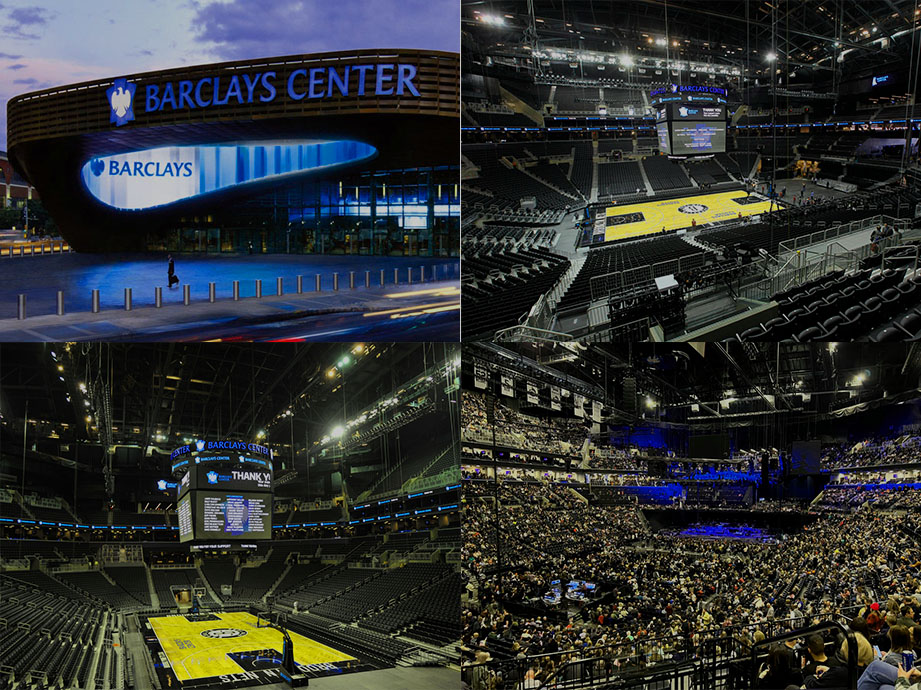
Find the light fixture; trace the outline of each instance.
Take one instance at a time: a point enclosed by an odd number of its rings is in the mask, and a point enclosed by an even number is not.
[[[330,433],[331,438],[340,438],[345,434],[345,429],[342,425],[338,425],[334,427]]]
[[[647,408],[652,408],[655,406],[655,402],[651,396],[647,396],[645,400],[645,405],[646,403]]]
[[[767,54],[766,59],[768,62],[772,62],[776,60],[777,59],[777,55],[775,53],[771,52]]]
[[[327,374],[326,374],[328,378],[332,378],[336,376],[336,368],[332,368],[327,371]]]

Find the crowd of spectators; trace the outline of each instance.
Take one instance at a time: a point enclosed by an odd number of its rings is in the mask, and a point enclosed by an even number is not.
[[[823,448],[821,460],[822,468],[826,470],[833,470],[842,468],[917,463],[921,460],[921,436],[912,434],[903,434],[895,438],[877,439],[869,439],[854,443],[843,443]]]
[[[826,513],[799,531],[781,536],[776,544],[651,536],[641,511],[632,505],[590,505],[569,487],[550,484],[500,484],[497,507],[494,485],[465,482],[464,562],[468,579],[462,645],[465,665],[516,658],[529,665],[527,673],[537,688],[571,658],[595,658],[607,669],[696,656],[705,637],[732,630],[732,639],[740,644],[831,619],[849,621],[853,629],[866,631],[857,637],[862,668],[874,660],[869,638],[885,652],[904,642],[898,634],[886,636],[895,625],[914,626],[921,603],[921,553],[906,526],[919,527],[918,517],[889,513],[876,504],[847,514]],[[541,598],[556,581],[582,580],[597,583],[603,604],[592,600],[565,613],[541,607]],[[763,687],[777,688],[818,682],[815,662],[807,678],[799,666],[787,666],[772,653]],[[504,687],[501,667],[490,665],[468,669],[474,690]],[[529,663],[528,658],[538,654],[551,654]]]
[[[517,412],[496,400],[494,404],[495,416],[495,445],[526,451],[567,456],[579,456],[588,433],[581,419],[539,418]],[[487,418],[487,400],[485,396],[471,391],[463,391],[462,406],[462,439],[469,443],[493,443],[493,429]]]

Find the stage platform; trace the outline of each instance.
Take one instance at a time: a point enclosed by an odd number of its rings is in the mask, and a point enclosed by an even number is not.
[[[605,210],[604,223],[599,223],[597,218],[589,232],[583,235],[582,246],[596,246],[659,233],[692,227],[692,221],[696,221],[696,228],[706,224],[766,213],[771,210],[771,202],[758,195],[750,195],[745,189],[665,199],[655,199],[645,202],[608,206]]]
[[[272,682],[274,674],[280,666],[284,638],[279,630],[269,627],[257,627],[257,618],[249,612],[219,612],[204,616],[171,615],[148,618],[148,621],[174,675],[183,687],[205,686],[220,683],[229,686],[238,682],[245,684],[258,684],[263,674],[266,682]],[[294,643],[294,658],[304,671],[316,676],[341,674],[358,665],[358,659],[292,631],[288,632]]]

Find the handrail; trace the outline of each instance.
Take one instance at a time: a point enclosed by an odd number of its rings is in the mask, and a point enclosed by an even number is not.
[[[897,245],[895,246],[890,246],[883,249],[882,256],[881,269],[885,271],[886,265],[887,252],[891,252],[891,250],[909,249],[913,251],[915,260],[914,263],[913,270],[917,272],[919,260],[919,252],[921,252],[921,247],[918,245]]]
[[[539,340],[542,342],[570,342],[575,339],[571,334],[558,332],[526,325],[516,325],[499,330],[494,335],[495,342],[516,342],[532,340]],[[519,334],[523,338],[516,338]]]
[[[835,629],[843,633],[847,639],[848,647],[848,657],[847,661],[848,673],[848,690],[857,690],[858,672],[857,674],[858,644],[854,632],[839,622],[830,620],[822,623],[769,638],[753,644],[751,652],[751,687],[758,687],[757,677],[758,673],[757,657],[759,653],[764,653],[762,649],[774,644],[807,637],[809,635]]]

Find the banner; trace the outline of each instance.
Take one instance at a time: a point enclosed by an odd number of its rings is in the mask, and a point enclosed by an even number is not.
[[[597,401],[592,401],[592,419],[597,422],[601,421],[602,404]]]
[[[529,382],[527,384],[527,400],[529,403],[536,404],[539,402],[538,389],[536,384]]]
[[[551,387],[550,391],[551,409],[557,411],[561,410],[560,399],[560,389],[556,387]]]
[[[488,373],[485,365],[478,363],[474,365],[474,382],[475,388],[482,389],[486,389],[488,384]]]
[[[574,415],[577,417],[584,418],[584,406],[585,398],[580,394],[574,392]]]
[[[502,374],[501,377],[501,395],[508,397],[515,397],[514,380],[510,375]]]

